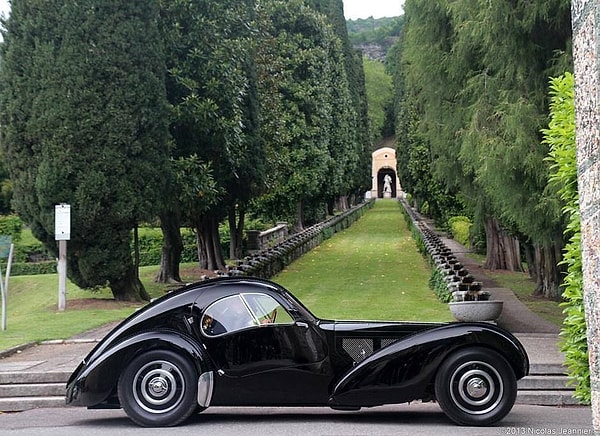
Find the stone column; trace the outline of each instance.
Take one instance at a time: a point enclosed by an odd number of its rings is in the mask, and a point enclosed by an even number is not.
[[[600,0],[572,0],[573,47],[575,67],[575,94],[578,178],[580,202],[584,292],[591,378],[593,422],[595,433],[600,435],[600,134],[600,7]]]

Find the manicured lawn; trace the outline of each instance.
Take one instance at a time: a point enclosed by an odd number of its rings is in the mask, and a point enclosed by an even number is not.
[[[338,233],[311,252],[302,257],[273,279],[287,288],[302,300],[316,315],[323,318],[346,319],[407,320],[426,321],[448,321],[452,319],[447,305],[440,303],[428,286],[430,270],[427,264],[416,248],[395,200],[379,200],[372,209],[350,228]]]
[[[7,331],[0,331],[0,350],[29,342],[42,340],[67,338],[76,334],[125,317],[132,313],[138,306],[131,304],[113,302],[111,293],[107,289],[97,292],[83,291],[71,283],[67,282],[67,310],[61,312],[57,310],[58,294],[58,274],[53,274],[42,275],[22,276],[11,277],[8,290],[7,323]],[[98,300],[92,303],[88,299]]]
[[[107,289],[102,289],[96,292],[82,290],[69,281],[67,285],[67,297],[66,310],[61,312],[57,310],[58,296],[58,274],[53,274],[42,275],[20,276],[11,277],[8,292],[7,327],[6,331],[0,331],[0,350],[31,342],[37,342],[50,339],[64,339],[111,322],[124,319],[144,304],[116,302],[112,299],[112,293]],[[143,267],[140,271],[141,279],[151,296],[155,298],[165,293],[166,285],[154,283],[153,279],[159,267]],[[188,282],[199,279],[190,265],[182,265],[182,278]]]

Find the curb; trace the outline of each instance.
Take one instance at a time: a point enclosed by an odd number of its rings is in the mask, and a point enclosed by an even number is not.
[[[27,349],[35,346],[38,345],[38,342],[30,342],[28,343],[9,348],[4,350],[0,350],[0,359],[2,359],[23,351]]]
[[[39,342],[31,342],[24,344],[15,346],[4,350],[0,350],[0,359],[3,359],[26,350],[33,347],[41,345],[60,345],[77,344],[96,343],[102,340],[99,338],[88,338],[86,339],[67,339],[47,340]]]

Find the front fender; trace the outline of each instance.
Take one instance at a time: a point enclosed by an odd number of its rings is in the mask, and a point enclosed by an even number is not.
[[[504,356],[513,368],[517,379],[526,375],[528,371],[528,359],[524,349],[517,339],[509,333],[487,324],[478,324],[456,323],[417,333],[405,339],[396,342],[378,351],[347,372],[333,388],[329,401],[331,406],[374,406],[384,404],[402,403],[420,399],[427,399],[430,395],[429,389],[439,366],[448,355],[460,348],[477,345],[490,348]]]
[[[94,356],[93,360],[82,362],[70,378],[67,384],[66,401],[67,405],[92,407],[108,401],[116,392],[116,388],[119,377],[125,366],[139,353],[153,349],[168,349],[186,354],[196,367],[199,375],[209,369],[209,363],[200,344],[191,337],[177,331],[162,330],[160,331],[146,331],[124,339],[98,355]]]

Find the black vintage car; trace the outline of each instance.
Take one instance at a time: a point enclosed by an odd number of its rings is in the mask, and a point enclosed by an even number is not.
[[[503,418],[513,407],[517,390],[517,380],[527,375],[529,364],[525,349],[513,335],[490,324],[478,323],[451,323],[447,324],[368,321],[335,321],[318,319],[289,292],[276,283],[253,278],[223,278],[193,284],[158,299],[132,315],[113,330],[92,350],[71,376],[67,386],[66,401],[68,405],[95,408],[122,408],[135,423],[144,426],[173,426],[210,406],[323,406],[346,410],[418,400],[436,400],[449,418],[461,425],[489,425]]]

